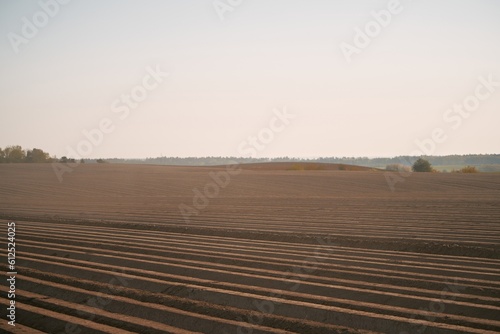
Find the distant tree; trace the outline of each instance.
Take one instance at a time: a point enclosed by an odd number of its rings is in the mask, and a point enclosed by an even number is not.
[[[107,162],[103,159],[97,159],[96,162],[99,163],[105,163]]]
[[[80,159],[80,163],[85,163],[85,161],[82,157],[82,159]]]
[[[0,163],[6,162],[5,161],[5,153],[1,147],[0,149]]]
[[[24,162],[26,157],[26,153],[22,148],[21,146],[17,145],[15,146],[10,146],[6,147],[4,151],[5,157],[6,162],[13,163],[15,163]]]
[[[35,148],[32,150],[28,150],[26,153],[26,162],[39,163],[50,162],[51,160],[50,155],[42,150],[40,149]]]
[[[62,156],[59,161],[59,162],[63,163],[67,163],[68,162],[68,158],[66,156]]]
[[[33,154],[32,150],[27,150],[26,153],[25,162],[31,163],[32,161],[33,163]]]
[[[412,169],[415,172],[432,172],[433,170],[433,169],[430,163],[426,160],[422,158],[420,158],[413,164]]]

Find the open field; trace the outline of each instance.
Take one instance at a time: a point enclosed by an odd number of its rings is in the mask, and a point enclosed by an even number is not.
[[[181,167],[99,164],[79,165],[59,183],[50,164],[1,164],[0,169],[0,218],[5,226],[10,219],[16,222],[17,269],[17,333],[193,333],[499,333],[500,327],[500,174],[414,173],[391,192],[381,171],[310,170],[306,168],[245,167],[188,219],[181,214],[179,204],[194,207],[195,189],[202,190],[214,180],[209,173],[225,173],[227,167]],[[3,314],[0,330],[11,330]],[[0,242],[5,259],[7,244],[4,236]],[[3,292],[2,302],[5,306],[8,300]],[[2,261],[2,270],[7,271],[6,261]]]
[[[275,162],[273,163],[253,163],[241,164],[241,168],[247,170],[279,171],[290,170],[312,170],[316,171],[325,170],[333,170],[356,171],[375,171],[379,169],[369,167],[359,166],[347,164],[327,163],[305,162]]]
[[[463,168],[470,166],[471,165],[432,165],[434,166],[432,167],[441,172],[451,172],[460,170]],[[496,164],[492,164],[488,165],[479,165],[475,166],[479,172],[499,173],[500,171],[500,165]]]

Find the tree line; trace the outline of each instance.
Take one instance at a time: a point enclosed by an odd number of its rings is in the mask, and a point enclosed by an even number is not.
[[[51,157],[49,153],[45,152],[41,149],[35,148],[26,150],[18,145],[4,147],[4,149],[0,148],[0,163],[40,163],[57,161],[56,158]]]
[[[269,158],[235,157],[212,156],[206,157],[158,157],[142,159],[123,159],[115,158],[107,159],[108,162],[121,163],[155,164],[166,165],[195,165],[199,166],[220,165],[235,163],[251,163],[274,162],[305,162],[328,163],[337,163],[381,168],[391,164],[404,164],[410,166],[420,158],[422,158],[437,166],[448,165],[500,165],[500,154],[472,154],[468,155],[425,156],[400,156],[389,158],[349,157],[330,157],[308,158],[281,157]]]
[[[395,169],[400,168],[405,165],[409,168],[420,158],[427,160],[430,164],[437,166],[447,165],[478,166],[485,166],[487,165],[496,166],[500,165],[500,154],[471,154],[469,155],[425,156],[421,157],[405,156],[401,156],[390,158],[344,157],[297,158],[289,157],[262,158],[226,157],[221,156],[199,157],[160,157],[141,159],[123,159],[117,158],[105,159],[82,159],[78,162],[117,163],[141,164],[180,165],[191,165],[198,166],[221,165],[240,163],[285,162],[305,162],[328,163],[336,163],[383,168],[386,166],[390,169]],[[36,148],[26,150],[17,145],[0,148],[0,163],[36,163],[53,162],[72,163],[76,162],[74,158],[64,156],[59,159],[40,149]]]
[[[73,163],[77,161],[73,158],[69,158],[64,156],[59,159],[42,150],[37,148],[29,149],[24,149],[18,145],[11,145],[13,146],[8,146],[2,149],[0,146],[0,163],[47,163],[52,162]],[[98,158],[96,162],[104,162],[104,160]],[[84,159],[81,159],[80,162],[85,163]]]

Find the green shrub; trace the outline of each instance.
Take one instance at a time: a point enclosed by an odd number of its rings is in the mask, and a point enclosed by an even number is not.
[[[429,162],[429,161],[426,160],[422,158],[419,158],[412,166],[412,170],[415,172],[433,172],[434,170]]]

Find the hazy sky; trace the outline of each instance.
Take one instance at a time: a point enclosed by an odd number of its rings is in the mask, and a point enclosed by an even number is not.
[[[57,0],[25,1],[0,0],[0,146],[19,144],[26,148],[41,148],[57,156],[70,155],[67,148],[87,150],[85,157],[224,156],[242,156],[241,148],[252,147],[248,137],[261,135],[267,142],[258,141],[258,156],[384,156],[407,155],[419,148],[415,141],[430,138],[434,129],[441,128],[440,141],[427,146],[433,154],[500,153],[500,87],[482,85],[478,77],[500,82],[500,0],[402,0],[387,24],[380,25],[371,13],[389,10],[391,1],[247,0],[170,0],[73,0],[66,4],[40,6]],[[104,119],[107,131],[91,145],[81,131],[99,128]],[[148,94],[133,109],[119,99],[132,92]],[[273,108],[284,109],[296,116],[286,125],[277,122]],[[367,46],[355,42],[355,36],[367,27],[373,29]],[[340,48],[348,44],[357,48],[349,63]],[[169,73],[168,77],[159,77],[159,85],[149,73],[157,68]],[[471,113],[447,110],[468,102]],[[280,130],[270,139],[270,123]],[[474,97],[478,90],[482,99]]]

